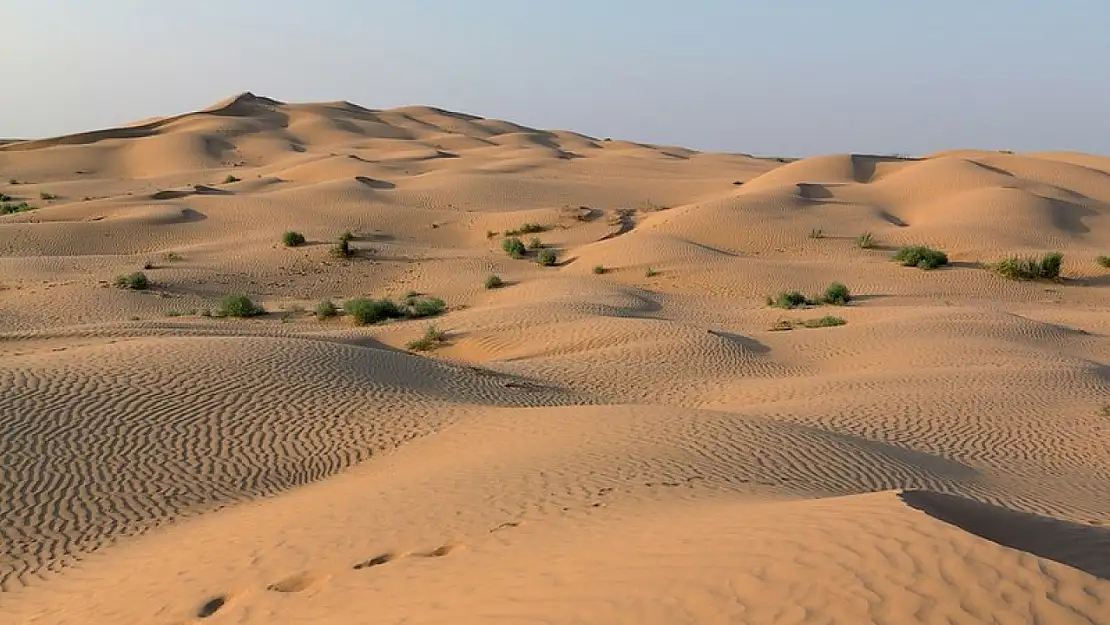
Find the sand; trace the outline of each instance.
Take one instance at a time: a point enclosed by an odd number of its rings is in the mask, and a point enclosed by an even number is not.
[[[423,107],[371,111],[347,102],[292,104],[244,93],[205,110],[77,135],[0,145],[0,192],[37,209],[0,217],[0,623],[59,623],[795,623],[1110,623],[1110,272],[1095,260],[1110,253],[1110,157],[1062,152],[1025,154],[962,150],[911,158],[835,154],[792,161],[599,139]],[[311,312],[321,299],[402,298],[411,291],[445,300],[443,316],[357,327],[346,315],[320,321]],[[1063,252],[1061,280],[1007,281],[989,267],[1003,257]],[[536,236],[559,256],[555,267],[505,255],[501,233],[529,222],[545,226]],[[838,280],[856,296],[847,306],[768,308],[766,296],[794,288],[814,295]],[[913,243],[944,249],[953,262],[932,272],[891,262],[896,248]],[[224,295],[246,293],[269,312],[249,320],[206,316]],[[406,347],[433,323],[447,335],[431,352]],[[115,276],[139,271],[150,277],[149,291],[115,288]],[[355,258],[334,258],[329,249],[345,230],[354,233]],[[797,323],[837,316],[844,326],[808,328]],[[303,247],[281,244],[288,229],[305,234]],[[855,244],[864,231],[874,234],[871,249]],[[490,274],[501,276],[503,288],[485,289]]]

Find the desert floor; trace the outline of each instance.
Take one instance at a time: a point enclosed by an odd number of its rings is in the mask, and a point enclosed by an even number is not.
[[[1110,253],[1110,158],[1073,153],[944,152],[920,158],[834,155],[793,160],[704,153],[532,128],[423,107],[371,111],[346,102],[290,105],[246,93],[205,110],[92,133],[0,145],[0,193],[36,208],[0,217],[0,622],[45,624],[320,623],[1110,624],[1110,271],[1095,260]],[[316,319],[318,301],[405,297],[408,291],[447,302],[441,316],[359,326],[347,315]],[[1060,280],[1009,280],[992,268],[1001,258],[1063,252]],[[833,281],[849,285],[852,302],[786,310],[767,305],[767,296],[794,289],[817,296]],[[501,239],[524,224],[539,224],[542,249],[558,253],[554,267],[504,253]],[[945,250],[952,263],[930,271],[893,262],[896,249],[913,243]],[[242,320],[210,314],[228,294],[246,294],[269,312]],[[140,270],[150,279],[148,290],[117,288],[115,277]],[[433,324],[445,333],[429,352],[408,349]],[[349,230],[354,257],[336,258],[331,248]],[[283,246],[284,231],[303,232],[305,245]],[[829,315],[845,325],[805,327]]]

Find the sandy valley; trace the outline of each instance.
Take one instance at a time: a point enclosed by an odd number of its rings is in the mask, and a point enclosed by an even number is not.
[[[246,93],[204,110],[76,135],[0,144],[0,448],[0,624],[391,623],[1110,624],[1110,165],[1110,157],[1073,153],[946,152],[917,157],[837,155],[792,159],[709,153],[530,127],[425,107],[371,110],[346,102],[290,104]],[[908,245],[945,252],[947,262],[929,270],[893,260]],[[998,262],[1063,253],[1059,275],[1036,264]]]

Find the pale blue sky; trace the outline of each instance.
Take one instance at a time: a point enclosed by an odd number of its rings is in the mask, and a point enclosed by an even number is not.
[[[804,155],[833,152],[923,152],[964,147],[1024,150],[1065,149],[1110,153],[1110,3],[1105,0],[719,0],[547,0],[348,0],[0,0],[0,137],[36,137],[103,127],[151,116],[188,112],[244,90],[286,101],[348,100],[372,108],[424,104],[541,127],[697,148],[774,155]]]

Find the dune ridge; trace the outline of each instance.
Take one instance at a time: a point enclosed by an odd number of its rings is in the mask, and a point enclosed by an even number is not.
[[[1110,532],[1110,271],[1095,260],[1110,255],[1110,157],[1062,152],[1024,154],[959,149],[917,157],[835,154],[789,161],[604,139],[424,106],[372,110],[349,102],[289,103],[247,92],[198,111],[68,136],[0,143],[1,193],[36,208],[0,218],[0,623],[390,622],[831,623],[1110,623],[1107,547]],[[311,314],[319,301],[410,295],[444,299],[444,315],[364,326]],[[1008,281],[990,269],[998,259],[1063,252],[1061,279]],[[792,289],[816,297],[833,281],[851,287],[847,306],[769,307],[765,298]],[[891,261],[902,245],[929,245],[946,251],[952,263],[928,272]],[[210,316],[228,294],[247,294],[268,313],[245,320]],[[522,242],[539,247],[514,260],[502,250],[502,238],[525,225]],[[150,278],[147,291],[116,288],[115,277],[140,270]],[[433,327],[444,334],[425,353],[409,347]],[[331,249],[346,231],[353,254],[341,259]],[[303,246],[282,245],[287,230],[303,234]],[[557,254],[552,267],[536,263],[540,249]]]

